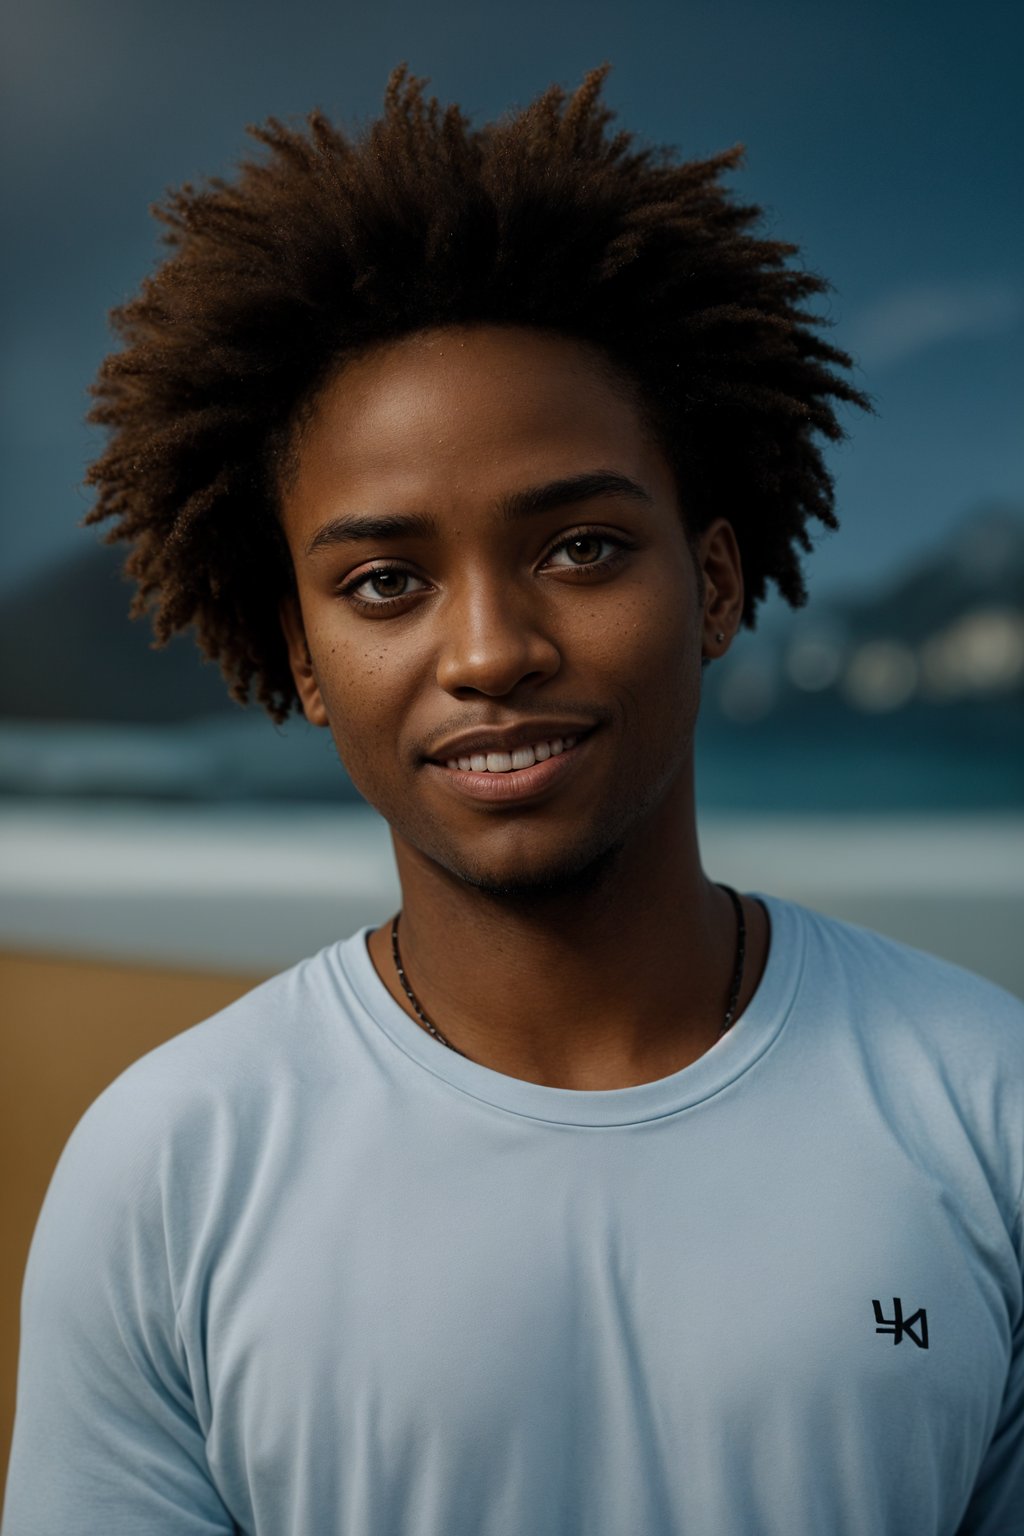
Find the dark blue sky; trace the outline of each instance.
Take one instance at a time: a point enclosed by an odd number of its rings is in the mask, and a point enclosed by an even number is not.
[[[509,0],[479,5],[385,0],[372,5],[246,0],[31,0],[3,20],[4,262],[1,591],[98,535],[76,527],[90,501],[78,483],[100,440],[83,426],[87,386],[110,343],[105,312],[130,294],[159,257],[158,230],[146,209],[171,185],[229,171],[253,147],[243,124],[320,107],[346,124],[378,114],[389,69],[404,58],[442,100],[458,100],[478,123],[530,99],[553,80],[572,88],[590,66],[613,63],[604,94],[622,126],[692,157],[744,141],[748,162],[732,183],[742,197],[765,206],[772,235],[800,243],[806,263],[832,280],[833,338],[858,358],[857,382],[876,399],[877,419],[848,414],[853,440],[832,452],[842,530],[823,538],[809,565],[812,593],[885,581],[974,507],[993,500],[1024,504],[1024,303],[1020,77],[1024,25],[1017,5],[914,0],[833,4],[801,0],[686,0],[682,3]]]

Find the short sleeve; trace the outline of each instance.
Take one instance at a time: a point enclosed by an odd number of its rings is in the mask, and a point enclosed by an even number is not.
[[[1024,1310],[1023,1306],[1012,1339],[1011,1360],[996,1429],[988,1448],[957,1536],[1024,1536]],[[1018,1207],[1015,1231],[1017,1250],[1022,1269],[1022,1291],[1024,1287],[1024,1207]]]
[[[121,1078],[93,1104],[71,1136],[51,1181],[34,1234],[24,1281],[17,1400],[2,1536],[52,1536],[56,1532],[102,1533],[106,1536],[218,1536],[238,1530],[212,1481],[177,1326],[169,1263],[159,1130],[143,1099],[123,1091]]]

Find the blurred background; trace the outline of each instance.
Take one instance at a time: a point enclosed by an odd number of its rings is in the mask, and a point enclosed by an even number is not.
[[[0,539],[0,983],[4,1057],[2,1250],[0,1280],[0,1457],[13,1400],[18,1287],[37,1210],[60,1148],[83,1109],[131,1059],[208,1014],[257,980],[398,907],[388,830],[349,785],[327,734],[238,707],[187,636],[156,653],[146,622],[127,621],[131,589],[118,574],[125,554],[78,525],[90,503],[81,478],[102,440],[84,425],[87,386],[112,343],[105,317],[161,258],[157,226],[146,210],[172,186],[221,174],[255,149],[243,125],[320,108],[351,128],[379,112],[388,72],[401,60],[479,123],[610,60],[605,97],[624,127],[690,158],[744,142],[747,162],[731,182],[742,200],[763,204],[770,235],[799,243],[804,262],[835,285],[823,309],[878,410],[874,419],[847,413],[852,440],[829,451],[841,531],[819,537],[807,564],[811,603],[795,615],[776,599],[708,676],[700,729],[698,791],[705,868],[716,878],[805,902],[961,962],[1024,997],[1024,392],[1019,9],[995,3],[787,0],[640,0],[630,8],[594,0],[349,4],[244,0],[22,0],[1,21],[4,244]]]

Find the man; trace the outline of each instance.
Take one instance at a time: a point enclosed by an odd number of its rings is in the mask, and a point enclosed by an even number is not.
[[[353,782],[390,823],[402,892],[401,914],[331,945],[133,1065],[88,1111],[65,1150],[40,1219],[26,1278],[20,1392],[5,1531],[540,1536],[824,1536],[1007,1536],[1024,1531],[1024,1008],[1003,991],[953,966],[766,894],[735,894],[704,875],[694,822],[693,745],[703,667],[723,654],[772,581],[799,604],[808,518],[836,522],[815,434],[841,435],[828,399],[866,402],[829,367],[848,365],[799,306],[824,283],[785,265],[794,248],[758,239],[717,181],[737,153],[683,166],[606,135],[598,69],[568,101],[556,88],[505,122],[474,132],[397,70],[382,119],[354,144],[314,114],[307,135],[269,124],[270,160],[168,203],[173,254],[117,319],[127,348],[103,366],[94,418],[113,429],[90,522],[113,516],[161,639],[191,622],[242,700],[251,686],[276,720],[295,704],[332,736]]]

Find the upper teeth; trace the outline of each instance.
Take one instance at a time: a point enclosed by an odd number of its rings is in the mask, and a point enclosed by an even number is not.
[[[511,753],[498,752],[480,753],[447,760],[446,767],[477,772],[509,772],[525,768],[559,754],[575,745],[577,737],[570,736],[565,738],[559,737],[517,749]]]

